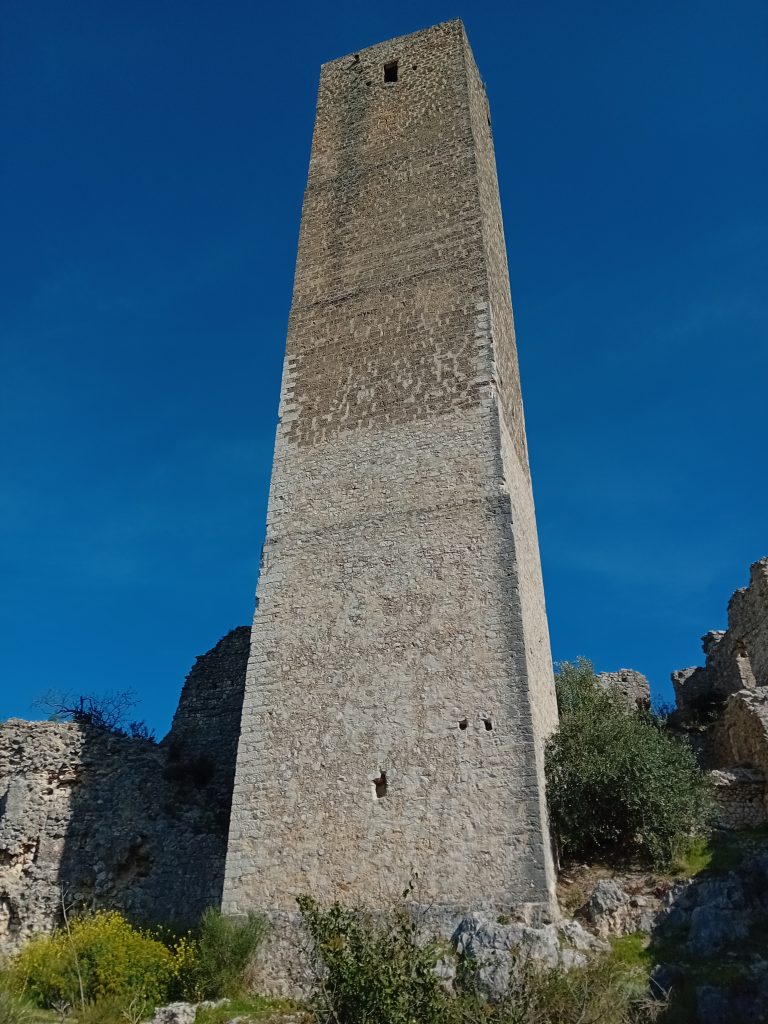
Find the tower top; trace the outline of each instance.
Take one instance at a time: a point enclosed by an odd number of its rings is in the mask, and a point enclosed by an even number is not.
[[[326,62],[321,63],[321,70],[341,62],[350,61],[354,62],[370,57],[377,57],[383,52],[390,50],[403,50],[414,44],[427,40],[430,36],[437,37],[454,36],[467,40],[465,28],[461,19],[456,18],[384,41],[369,46]]]

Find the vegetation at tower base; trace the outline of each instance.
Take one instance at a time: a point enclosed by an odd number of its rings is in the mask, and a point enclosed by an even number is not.
[[[546,754],[547,794],[552,824],[564,859],[625,856],[658,865],[670,864],[683,847],[706,828],[711,806],[709,783],[689,745],[668,732],[662,719],[645,710],[630,711],[615,691],[600,686],[590,662],[581,658],[576,664],[562,663],[556,678],[560,726],[548,744]]]
[[[246,972],[250,962],[261,945],[267,932],[267,924],[262,916],[254,913],[248,914],[244,921],[236,921],[225,917],[216,909],[210,908],[203,913],[195,941],[195,961],[193,969],[187,971],[187,990],[197,998],[207,999],[241,994],[245,986]]]
[[[489,1000],[480,981],[478,965],[464,958],[450,971],[450,950],[440,942],[420,940],[418,925],[403,902],[386,915],[353,910],[336,903],[324,910],[310,897],[299,898],[301,914],[315,946],[317,991],[312,1004],[318,1021],[338,1024],[576,1024],[642,1024],[658,1019],[665,1002],[647,998],[647,970],[623,963],[611,954],[604,954],[579,967],[546,969],[522,953],[513,960],[505,993],[499,999]]]
[[[127,1018],[146,1019],[156,1006],[177,999],[195,1000],[238,996],[246,990],[246,970],[264,938],[266,927],[263,918],[251,914],[243,923],[224,919],[218,910],[205,911],[196,931],[179,936],[161,930],[145,931],[134,926],[116,911],[100,911],[74,918],[55,933],[30,940],[10,961],[6,975],[6,1004],[18,1007],[21,997],[36,1007],[76,1013],[79,1022]]]
[[[0,978],[0,1024],[31,1024],[31,1011],[28,1005],[5,987]]]

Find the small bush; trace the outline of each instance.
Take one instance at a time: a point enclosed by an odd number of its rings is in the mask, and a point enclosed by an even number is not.
[[[31,1014],[27,1005],[9,991],[2,985],[0,985],[0,1024],[31,1024]]]
[[[508,995],[493,1004],[465,993],[457,1002],[454,1012],[463,1024],[595,1024],[645,1024],[656,1019],[662,1008],[661,1004],[652,1002],[647,996],[647,972],[625,969],[609,955],[596,958],[583,966],[570,969],[544,967],[527,958],[516,959],[510,973]]]
[[[261,915],[249,914],[245,920],[240,921],[225,917],[216,908],[209,908],[202,916],[196,935],[191,941],[183,940],[176,946],[179,984],[183,995],[188,998],[207,999],[237,996],[243,993],[246,987],[245,977],[248,966],[262,943],[267,931],[266,921]]]
[[[303,920],[313,941],[317,961],[317,1011],[321,1019],[343,1024],[440,1024],[449,1010],[449,1000],[434,972],[441,948],[435,943],[420,944],[417,940],[415,923],[405,907],[398,907],[390,914],[377,917],[334,904],[324,911],[307,895],[298,899]]]
[[[86,1003],[84,1007],[78,1007],[76,1015],[76,1024],[137,1024],[151,1015],[153,1008],[139,996],[127,1001],[123,998],[113,996]]]
[[[483,967],[468,959],[460,963],[453,992],[447,990],[436,976],[435,967],[445,951],[441,943],[420,941],[416,924],[404,905],[389,913],[376,916],[335,904],[324,911],[309,896],[299,898],[300,911],[314,944],[318,993],[315,1008],[318,1019],[336,1024],[578,1024],[645,1024],[656,1019],[663,1005],[647,999],[648,966],[623,963],[611,953],[594,959],[582,967],[549,969],[522,955],[512,962],[507,995],[493,1002],[483,996]]]
[[[141,997],[149,1008],[163,1001],[173,983],[175,970],[174,953],[152,936],[135,929],[117,912],[102,911],[73,920],[69,931],[60,931],[51,936],[42,936],[31,941],[11,961],[10,969],[13,984],[38,1005],[49,1007],[64,1002],[80,1007],[86,1002],[100,1003],[105,1000],[123,1001],[126,1005],[132,1000]]]
[[[564,663],[556,677],[560,727],[546,748],[547,795],[553,827],[565,857],[592,858],[616,853],[636,857],[660,866],[669,864],[685,838],[703,831],[710,807],[709,786],[689,746],[668,733],[662,722],[648,712],[629,712],[617,695],[600,687],[591,664],[582,658],[576,665]]]

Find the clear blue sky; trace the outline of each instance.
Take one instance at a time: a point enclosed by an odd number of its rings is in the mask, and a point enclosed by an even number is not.
[[[32,715],[31,700],[45,688],[136,689],[146,718],[163,733],[192,659],[251,616],[268,487],[281,364],[319,63],[389,37],[461,15],[488,86],[494,123],[554,658],[588,655],[600,669],[637,667],[665,697],[670,670],[699,661],[699,635],[724,624],[727,598],[746,581],[749,562],[768,553],[768,477],[766,470],[768,355],[768,5],[762,0],[652,0],[643,3],[554,0],[456,5],[425,2],[286,4],[204,0],[5,0],[0,13],[0,224],[0,715]]]

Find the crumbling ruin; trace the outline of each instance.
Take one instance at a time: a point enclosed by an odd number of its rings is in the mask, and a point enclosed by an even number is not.
[[[698,752],[702,763],[713,772],[720,824],[733,827],[758,825],[768,820],[768,630],[768,557],[751,565],[749,585],[733,594],[728,606],[728,628],[724,631],[710,631],[702,639],[706,665],[672,672],[677,706],[671,722],[688,735]]]
[[[190,925],[206,907],[220,905],[235,762],[250,630],[242,626],[229,633],[209,652],[198,659],[185,683],[171,731],[161,743],[120,736],[95,727],[64,722],[7,721],[0,725],[0,954],[9,952],[32,933],[49,930],[61,920],[62,908],[108,906],[123,909],[135,920]]]

